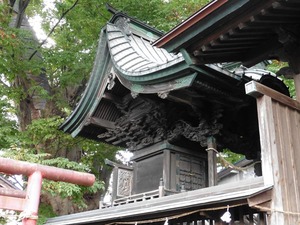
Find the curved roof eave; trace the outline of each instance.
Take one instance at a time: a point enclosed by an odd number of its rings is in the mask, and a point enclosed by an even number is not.
[[[67,119],[59,128],[59,129],[72,134],[72,136],[76,136],[84,125],[87,118],[90,113],[94,111],[98,104],[101,98],[101,93],[103,93],[107,83],[104,81],[107,70],[111,68],[111,62],[107,44],[106,36],[102,28],[99,40],[98,45],[95,61],[91,75],[89,81],[85,90],[80,100],[75,109],[72,113]]]
[[[128,89],[135,93],[152,94],[161,93],[165,93],[187,87],[191,86],[198,74],[197,72],[193,72],[188,74],[184,76],[181,75],[177,78],[163,82],[152,83],[144,84],[134,83],[130,82],[122,77],[117,75],[117,76],[119,80],[122,84],[124,86]]]
[[[126,14],[122,12],[117,12],[112,17],[111,16],[110,23],[115,23],[118,19],[120,17],[124,17],[129,19],[131,23],[132,23],[137,26],[141,27],[156,35],[156,36],[160,36],[164,35],[164,32],[161,31],[154,28],[150,26],[146,23],[140,21],[134,18],[129,16]]]
[[[185,61],[181,54],[177,54],[169,53],[164,49],[157,48],[152,45],[150,41],[144,39],[137,35],[130,33],[131,34],[126,33],[120,28],[113,24],[107,24],[107,39],[110,53],[116,73],[119,79],[128,81],[134,85],[147,85],[158,84],[162,82],[167,82],[183,76],[188,76],[194,73],[194,72],[190,70],[189,66]]]

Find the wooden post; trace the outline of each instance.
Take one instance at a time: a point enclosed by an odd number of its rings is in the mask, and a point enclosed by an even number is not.
[[[252,81],[246,84],[246,93],[257,98],[257,104],[260,138],[261,150],[262,172],[265,185],[273,185],[270,204],[268,206],[270,213],[267,217],[261,213],[259,225],[271,224],[292,225],[299,225],[300,219],[299,212],[300,214],[300,190],[299,186],[300,174],[300,168],[298,160],[300,156],[299,148],[300,144],[299,136],[300,130],[300,102],[294,100],[258,83]]]
[[[217,169],[216,162],[217,164],[216,155],[217,154],[216,149],[217,147],[215,138],[214,137],[210,137],[207,139],[207,143],[208,161],[208,187],[217,185]]]
[[[161,178],[159,184],[159,189],[158,187],[159,193],[159,197],[161,197],[165,196],[165,191],[164,182],[163,178]]]
[[[299,74],[294,76],[293,76],[295,87],[296,95],[296,99],[299,103],[300,101],[300,76]]]

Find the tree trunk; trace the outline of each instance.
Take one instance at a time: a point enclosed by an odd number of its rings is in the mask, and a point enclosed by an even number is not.
[[[17,74],[15,80],[12,84],[12,87],[22,90],[23,96],[16,104],[18,121],[19,121],[20,130],[25,131],[32,122],[43,117],[60,116],[64,113],[56,106],[55,102],[44,99],[37,93],[30,91],[37,85],[41,87],[51,95],[52,91],[42,67],[40,74],[35,75],[26,70],[24,74]],[[11,24],[12,27],[23,29],[32,33],[32,40],[27,40],[31,45],[34,41],[37,47],[38,41],[33,30],[24,14],[26,8],[29,3],[29,0],[25,0],[15,1],[11,0],[10,3],[13,4],[13,11],[14,15]],[[54,212],[58,215],[63,215],[83,211],[83,209],[74,204],[70,198],[63,199],[58,196],[53,196],[48,193],[46,193],[41,196],[41,202],[51,205]],[[69,151],[62,146],[55,156],[56,157],[65,157],[72,161],[79,161],[81,158],[81,149],[75,148]],[[85,196],[88,204],[88,210],[99,208],[99,199],[100,193]],[[35,49],[29,47],[23,55],[21,60],[43,60],[39,52],[34,53]],[[107,173],[102,173],[106,175],[102,178],[107,181],[110,175]],[[40,148],[47,149],[47,146],[39,146]],[[38,154],[40,149],[35,149]],[[4,2],[0,0],[0,4]]]

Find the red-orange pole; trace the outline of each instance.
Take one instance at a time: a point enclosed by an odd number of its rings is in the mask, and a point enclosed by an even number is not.
[[[80,185],[89,186],[93,185],[95,179],[95,175],[80,172],[69,170],[48,166],[41,165],[27,162],[4,158],[0,158],[0,172],[8,174],[20,174],[28,176],[32,175],[36,171],[41,171],[42,177],[50,180],[67,182]]]
[[[8,174],[20,174],[25,175],[29,177],[28,182],[26,194],[24,207],[17,207],[18,210],[23,208],[23,212],[20,214],[23,216],[22,225],[36,225],[38,214],[38,210],[40,198],[42,183],[42,179],[45,178],[50,180],[67,182],[80,185],[88,186],[92,186],[95,180],[95,176],[91,174],[79,172],[42,165],[3,158],[0,157],[0,172]],[[12,207],[12,201],[18,202],[17,206],[22,206],[24,200],[20,198],[20,193],[12,192],[10,196],[15,196],[16,198],[5,198],[8,203],[3,205],[10,207]],[[6,191],[4,196],[9,196],[9,195]]]
[[[22,213],[24,218],[23,217],[22,224],[25,225],[36,225],[36,224],[38,217],[38,212],[42,182],[42,176],[41,172],[37,171],[35,172],[29,176],[27,188],[26,199],[24,210]]]

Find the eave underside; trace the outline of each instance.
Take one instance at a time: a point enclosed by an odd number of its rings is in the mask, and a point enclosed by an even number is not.
[[[156,42],[156,46],[165,48],[170,51],[177,52],[184,48],[197,59],[200,64],[211,63],[240,61],[245,65],[250,66],[267,59],[278,59],[284,61],[291,61],[286,52],[292,53],[292,49],[299,48],[299,43],[295,39],[299,39],[300,31],[299,27],[300,23],[300,2],[293,0],[289,1],[273,0],[268,0],[264,1],[258,0],[233,0],[224,2],[209,14],[205,15],[201,12],[192,16],[200,19],[198,20],[189,20],[175,28]],[[176,34],[176,30],[182,31]],[[215,7],[212,4],[211,8]]]

